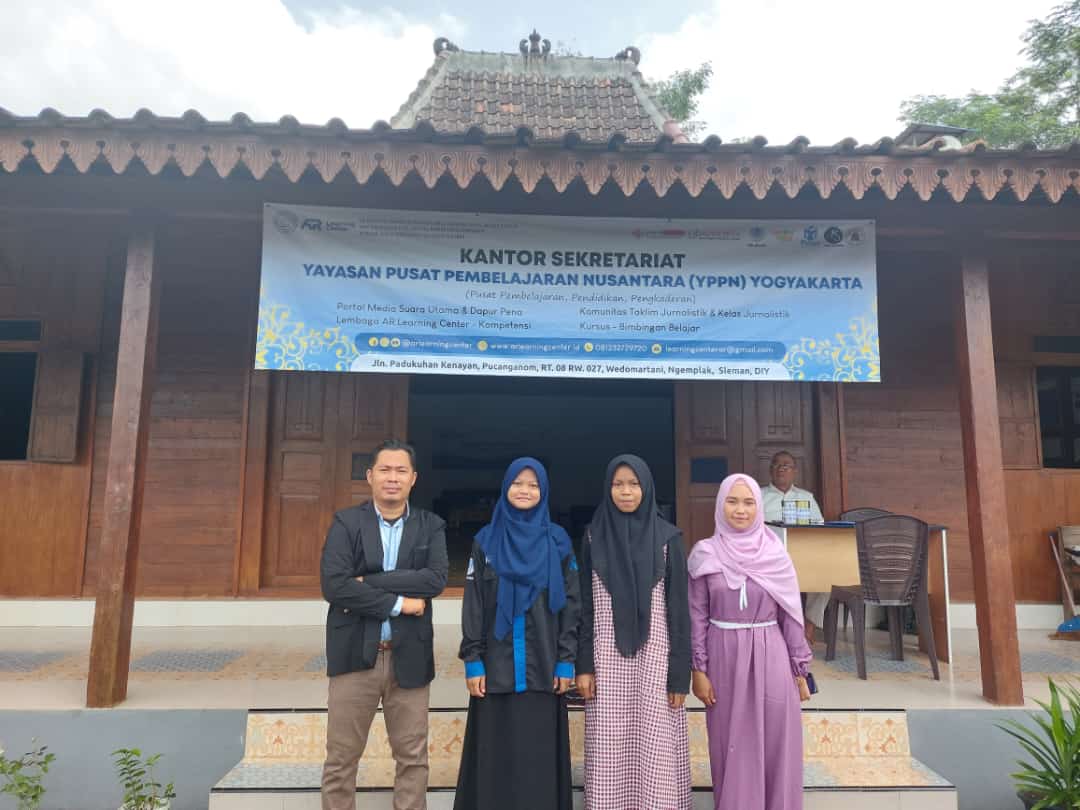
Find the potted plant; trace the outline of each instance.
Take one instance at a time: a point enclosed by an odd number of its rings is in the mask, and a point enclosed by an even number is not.
[[[1010,719],[997,725],[1016,740],[1029,757],[1018,761],[1019,770],[1011,774],[1020,798],[1028,810],[1073,810],[1080,807],[1080,690],[1070,684],[1059,685],[1049,678],[1050,702],[1036,701],[1046,714],[1030,714],[1031,726]]]
[[[4,780],[0,792],[14,798],[18,810],[35,810],[39,807],[45,791],[43,780],[55,758],[54,754],[48,753],[45,745],[23,754],[19,759],[8,759],[0,749],[0,776]]]
[[[141,750],[123,748],[112,752],[124,792],[121,810],[167,810],[170,806],[170,800],[176,796],[172,782],[163,786],[153,778],[153,768],[161,758],[161,754],[156,754],[143,759]]]

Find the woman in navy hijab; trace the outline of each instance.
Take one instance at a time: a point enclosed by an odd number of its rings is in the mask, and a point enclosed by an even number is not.
[[[460,657],[464,662],[470,701],[454,808],[458,810],[570,810],[572,805],[568,722],[565,695],[573,680],[580,606],[579,572],[567,532],[551,522],[548,503],[549,490],[546,470],[538,460],[526,457],[515,460],[506,471],[491,522],[478,532],[468,567],[463,606]]]

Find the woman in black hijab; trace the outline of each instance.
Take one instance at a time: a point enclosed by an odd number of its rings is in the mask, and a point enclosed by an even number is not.
[[[629,454],[616,457],[608,465],[603,496],[583,540],[581,574],[582,614],[577,661],[577,690],[586,699],[585,800],[587,810],[622,810],[627,807],[690,809],[691,800],[687,724],[684,703],[690,680],[688,579],[681,532],[659,516],[651,471],[641,458]]]

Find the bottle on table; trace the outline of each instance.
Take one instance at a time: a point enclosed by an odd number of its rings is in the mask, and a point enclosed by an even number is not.
[[[798,518],[798,509],[795,500],[782,500],[782,522],[786,525],[796,525]]]
[[[796,501],[796,523],[799,525],[809,525],[811,522],[811,516],[810,501],[807,499],[800,499]]]

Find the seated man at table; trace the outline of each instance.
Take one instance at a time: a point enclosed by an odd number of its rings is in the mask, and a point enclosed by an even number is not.
[[[811,492],[795,486],[798,468],[796,460],[792,454],[786,451],[780,451],[773,455],[770,464],[770,483],[762,489],[763,501],[766,521],[780,522],[783,518],[783,501],[808,500],[810,505],[810,521],[816,523],[823,523],[823,516],[814,496]],[[804,610],[804,625],[808,642],[813,643],[815,625],[822,626],[824,618],[824,611],[830,595],[821,593],[806,594],[806,602]]]
[[[814,496],[811,492],[800,488],[795,485],[798,469],[796,460],[792,454],[786,451],[780,451],[773,455],[770,464],[770,483],[762,489],[763,502],[766,521],[781,522],[783,517],[783,502],[788,501],[808,500],[810,505],[810,521],[816,523],[823,523],[823,516]]]

